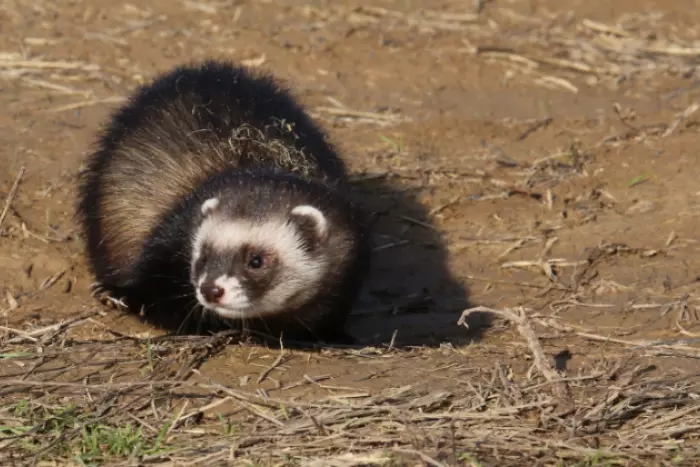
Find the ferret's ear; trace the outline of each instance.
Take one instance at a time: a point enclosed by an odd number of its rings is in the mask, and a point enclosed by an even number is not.
[[[218,207],[219,203],[219,199],[217,198],[211,198],[207,200],[201,205],[201,214],[206,217],[208,215],[212,212]]]
[[[327,218],[319,209],[310,205],[299,205],[290,211],[290,216],[291,220],[297,227],[306,241],[309,248],[314,249],[325,241],[328,237],[329,225]]]

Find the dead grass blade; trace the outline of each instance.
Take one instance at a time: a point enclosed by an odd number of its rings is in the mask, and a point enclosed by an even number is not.
[[[19,171],[13,184],[6,198],[2,212],[0,214],[0,231],[2,230],[2,226],[8,213],[12,203],[17,193],[18,189],[26,168],[25,166],[22,166]]]

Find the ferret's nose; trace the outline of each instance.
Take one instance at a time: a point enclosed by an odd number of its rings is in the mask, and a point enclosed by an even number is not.
[[[225,292],[223,288],[213,283],[209,282],[210,283],[205,283],[200,286],[200,292],[208,302],[213,303],[217,303],[219,299],[223,296]]]

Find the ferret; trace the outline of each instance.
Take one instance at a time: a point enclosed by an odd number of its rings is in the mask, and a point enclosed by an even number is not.
[[[345,322],[369,269],[370,254],[366,213],[349,197],[347,167],[323,132],[291,95],[271,75],[216,60],[181,66],[160,75],[132,95],[128,102],[111,115],[79,175],[76,213],[89,266],[95,278],[94,290],[161,326],[183,333],[205,333],[235,328],[269,337],[331,342],[353,341],[345,331]]]

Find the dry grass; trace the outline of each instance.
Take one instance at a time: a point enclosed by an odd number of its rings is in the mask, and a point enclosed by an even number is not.
[[[231,386],[201,373],[198,366],[221,351],[231,339],[226,336],[137,338],[121,335],[86,341],[72,337],[77,328],[94,324],[95,311],[43,329],[4,330],[0,356],[5,363],[0,385],[3,402],[0,449],[4,464],[30,465],[48,458],[61,464],[122,465],[138,458],[141,465],[216,465],[223,462],[282,465],[382,465],[412,458],[431,465],[550,465],[582,462],[591,465],[685,465],[699,458],[696,436],[700,427],[700,375],[652,375],[650,366],[631,354],[619,360],[604,362],[594,372],[570,377],[559,376],[542,353],[536,336],[523,314],[515,318],[535,353],[535,367],[546,367],[544,378],[533,375],[516,379],[498,364],[487,377],[480,371],[464,372],[460,382],[448,390],[429,380],[399,387],[387,387],[375,394],[342,388],[329,391],[329,396],[310,401],[283,395],[294,386],[321,383],[309,376],[272,397]],[[364,358],[403,358],[400,350],[335,350],[330,357],[344,359],[365,352]]]
[[[378,7],[359,7],[349,12],[339,8],[336,14],[352,24],[383,30],[411,30],[430,35],[451,33],[461,35],[464,47],[459,51],[469,53],[488,61],[497,61],[505,64],[507,79],[524,79],[543,87],[578,93],[582,87],[593,87],[601,85],[614,88],[624,81],[635,80],[643,82],[656,79],[660,74],[692,74],[700,51],[693,39],[697,34],[697,30],[684,30],[685,39],[666,22],[663,13],[654,11],[624,14],[613,24],[606,24],[576,15],[574,11],[564,9],[555,11],[540,8],[535,16],[514,10],[519,5],[509,5],[505,2],[495,2],[487,7],[477,1],[479,7],[472,13],[455,13],[426,10],[414,12],[404,12]]]
[[[693,46],[690,40],[685,41],[659,26],[663,15],[653,12],[623,15],[614,25],[605,24],[586,18],[577,18],[571,12],[561,13],[550,12],[549,16],[525,18],[507,9],[500,9],[495,13],[496,21],[518,29],[519,33],[512,35],[506,34],[501,44],[484,46],[467,43],[469,50],[481,57],[491,60],[505,61],[510,64],[511,74],[527,76],[536,83],[545,87],[557,88],[577,93],[581,87],[601,85],[615,87],[624,81],[635,80],[643,82],[655,79],[662,74],[683,74],[692,73],[695,61],[700,55],[700,49]],[[579,81],[579,77],[584,77],[585,84],[574,84],[574,80]],[[519,27],[528,24],[524,31]]]

